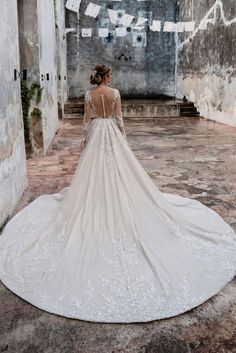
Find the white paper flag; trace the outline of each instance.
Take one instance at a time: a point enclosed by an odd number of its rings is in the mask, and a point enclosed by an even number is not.
[[[184,32],[185,26],[186,25],[182,22],[178,22],[176,25],[176,31],[179,32]]]
[[[164,23],[164,26],[163,31],[166,32],[175,32],[176,30],[176,23],[167,21]]]
[[[91,37],[92,35],[92,28],[82,28],[81,35],[82,33],[82,37]]]
[[[140,26],[144,24],[145,24],[146,20],[147,21],[149,20],[146,18],[141,17],[139,18],[138,19],[138,20],[135,26],[136,27]]]
[[[67,0],[65,7],[68,9],[77,13],[79,10],[81,2],[81,0]]]
[[[74,32],[77,32],[76,28],[66,28],[65,30],[66,34]]]
[[[128,14],[124,14],[122,17],[122,18],[120,22],[120,24],[124,26],[129,27],[134,18],[134,16]]]
[[[100,11],[101,7],[101,6],[98,5],[90,2],[87,7],[85,13],[85,15],[95,18],[97,17]]]
[[[138,27],[131,27],[134,29],[140,31],[146,28],[144,26],[140,26]]]
[[[99,37],[108,37],[109,29],[107,28],[100,28],[99,27],[98,32]]]
[[[118,15],[118,11],[110,9],[108,9],[108,12],[110,20],[112,24],[116,24],[117,22]]]
[[[118,14],[117,23],[118,25],[122,25],[122,19],[125,14],[125,10],[118,10]]]
[[[199,29],[202,30],[206,30],[207,28],[208,21],[206,20],[202,20],[199,25]]]
[[[152,25],[151,24],[150,28],[152,31],[156,31],[160,32],[161,30],[161,21],[157,20],[153,20]]]
[[[116,36],[118,37],[122,37],[126,36],[127,32],[126,27],[120,27],[116,28]]]
[[[185,22],[185,31],[194,31],[195,27],[195,21],[190,21],[192,22]]]

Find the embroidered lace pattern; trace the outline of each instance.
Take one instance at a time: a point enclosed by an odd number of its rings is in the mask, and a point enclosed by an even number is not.
[[[87,143],[90,134],[89,130],[91,125],[91,120],[96,119],[113,119],[115,120],[118,127],[124,137],[125,138],[126,138],[126,134],[121,107],[121,99],[119,91],[117,89],[113,89],[112,111],[112,115],[110,116],[106,116],[103,98],[101,95],[101,104],[103,104],[103,116],[99,116],[96,111],[96,108],[93,101],[90,90],[86,91],[84,100],[85,112],[83,117],[82,132],[82,137],[83,141]],[[116,109],[116,104],[118,105],[118,109]]]
[[[219,292],[234,276],[236,271],[236,236],[232,228],[214,211],[195,200],[160,192],[133,153],[124,134],[124,126],[120,112],[119,92],[114,89],[114,99],[110,116],[105,96],[104,101],[103,115],[96,115],[90,92],[86,93],[85,99],[87,103],[83,133],[87,142],[80,159],[70,187],[54,195],[42,195],[26,207],[8,222],[0,238],[0,278],[9,289],[30,303],[44,310],[68,317],[101,322],[143,322],[175,316],[195,307]]]

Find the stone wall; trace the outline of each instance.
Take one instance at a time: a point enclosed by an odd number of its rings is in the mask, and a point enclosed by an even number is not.
[[[38,27],[37,4],[37,0],[18,0],[18,9],[19,31],[20,55],[20,64],[22,69],[25,68],[28,70],[28,76],[27,83],[29,84],[36,81],[40,83],[39,66],[39,48]]]
[[[1,79],[0,92],[0,224],[1,226],[12,213],[18,202],[25,188],[27,179],[26,174],[26,163],[22,112],[21,105],[20,80],[14,81],[14,69],[20,70],[19,56],[18,35],[17,0],[1,0],[1,16],[4,21],[0,21],[0,75]]]
[[[236,11],[235,0],[212,0],[204,1],[180,0],[180,21],[196,20],[196,31],[191,35],[186,35],[180,34],[179,38],[178,59],[178,97],[182,98],[184,95],[196,105],[200,113],[203,117],[234,126],[236,126]]]
[[[67,95],[67,45],[66,41],[65,22],[65,11],[64,0],[56,0],[56,35],[57,57],[57,62],[58,96],[59,109],[62,118],[64,114],[64,104],[68,98]]]
[[[43,90],[41,105],[43,124],[44,150],[47,150],[58,128],[58,112],[57,89],[57,60],[56,43],[55,20],[55,14],[53,1],[43,0],[38,0],[37,8],[38,16],[39,58],[40,56],[39,64],[39,68],[41,84],[44,89]]]
[[[55,14],[53,0],[18,0],[18,4],[20,37],[20,54],[21,68],[27,68],[28,72],[27,86],[30,87],[31,84],[37,82],[43,89],[42,98],[38,108],[42,111],[43,144],[43,150],[46,152],[58,128],[58,112],[57,87],[58,81],[57,62]],[[29,119],[34,106],[33,101],[29,113]],[[59,38],[58,46],[62,43]]]
[[[98,63],[104,63],[112,67],[113,71],[113,81],[112,85],[118,88],[125,97],[154,97],[160,95],[165,95],[174,96],[175,92],[175,37],[174,33],[156,32],[150,31],[149,26],[153,19],[165,21],[174,21],[176,18],[176,0],[136,1],[138,0],[125,0],[116,2],[99,1],[98,4],[103,6],[97,19],[92,18],[84,15],[87,6],[87,2],[81,2],[79,20],[77,14],[71,11],[67,10],[67,28],[75,28],[75,32],[68,33],[68,68],[69,94],[71,97],[78,96],[82,96],[89,85],[88,80],[88,76],[93,66]],[[151,20],[146,26],[145,30],[140,31],[133,29],[128,29],[126,37],[115,37],[115,26],[110,22],[107,9],[108,7],[116,10],[120,10],[135,16],[131,26],[132,28],[136,22],[138,17],[147,17]],[[98,37],[98,27],[108,27],[113,39],[101,38]],[[81,28],[93,27],[93,36],[89,38],[81,37]],[[137,39],[141,35],[141,42]]]

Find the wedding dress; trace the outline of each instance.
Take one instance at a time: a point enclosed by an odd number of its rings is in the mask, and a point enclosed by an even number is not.
[[[121,110],[120,95],[118,90],[107,87],[107,93],[101,95],[92,90],[86,92],[83,126],[84,147],[70,187],[54,195],[42,195],[22,210],[9,221],[0,237],[0,277],[4,285],[17,295],[39,308],[62,316],[90,321],[122,323],[149,321],[171,317],[185,312],[199,305],[219,292],[236,274],[236,236],[232,228],[214,211],[195,200],[175,195],[160,192],[134,155],[127,141]]]

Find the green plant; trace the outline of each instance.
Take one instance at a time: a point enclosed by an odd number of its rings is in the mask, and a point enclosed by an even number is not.
[[[32,84],[29,89],[29,98],[31,101],[34,97],[37,105],[38,104],[39,104],[41,100],[43,88],[41,87],[39,83],[36,82]]]
[[[25,81],[21,80],[21,97],[22,103],[23,117],[24,125],[25,137],[28,142],[29,140],[29,112],[32,100],[34,99],[36,104],[39,104],[41,100],[42,94],[43,89],[38,82],[36,82],[32,83],[30,87],[27,87]]]
[[[57,9],[56,0],[53,0],[54,8],[54,13],[55,21],[57,21]]]
[[[42,112],[39,108],[35,107],[37,108],[34,108],[31,114],[33,117],[33,115],[38,117],[42,117]]]
[[[29,124],[28,117],[30,105],[29,95],[28,93],[28,89],[24,81],[21,81],[21,97],[23,114],[23,118],[25,134],[25,137],[28,137]]]

